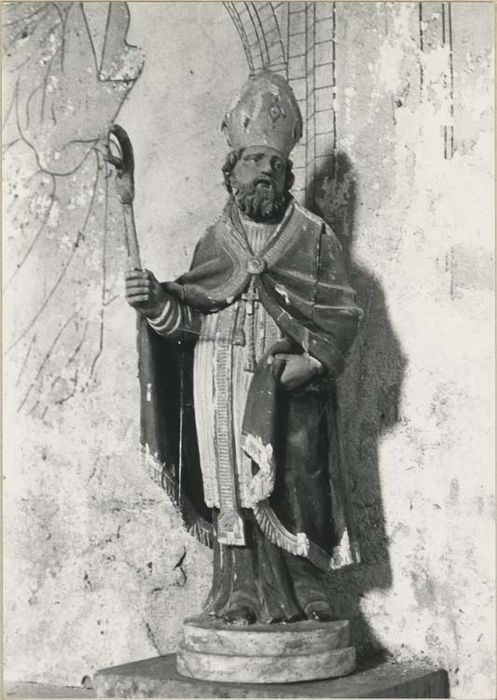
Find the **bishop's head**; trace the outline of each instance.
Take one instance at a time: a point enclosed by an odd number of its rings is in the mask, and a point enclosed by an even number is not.
[[[250,78],[235,99],[225,116],[222,125],[231,150],[223,167],[225,184],[241,211],[252,220],[270,222],[279,220],[287,207],[290,197],[289,192],[294,180],[289,154],[302,135],[302,120],[298,104],[291,88],[283,77],[268,70]]]

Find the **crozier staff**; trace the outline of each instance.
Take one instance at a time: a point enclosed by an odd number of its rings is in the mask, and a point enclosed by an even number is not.
[[[222,169],[229,196],[225,209],[198,242],[189,271],[175,282],[159,283],[151,271],[131,269],[126,274],[126,299],[142,318],[139,339],[142,398],[142,443],[156,479],[180,505],[188,526],[202,541],[215,547],[212,588],[204,610],[233,624],[334,618],[320,571],[356,562],[359,557],[349,505],[347,480],[341,455],[335,383],[354,338],[361,313],[347,279],[339,243],[324,221],[295,202],[290,193],[294,178],[289,154],[302,135],[302,120],[297,102],[288,83],[280,75],[264,72],[250,79],[224,118],[223,125],[231,150]]]

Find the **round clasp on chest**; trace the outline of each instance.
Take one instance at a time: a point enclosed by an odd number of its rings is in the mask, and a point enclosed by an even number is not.
[[[266,261],[262,258],[255,256],[248,260],[247,265],[247,269],[250,274],[254,275],[261,274],[266,268]]]

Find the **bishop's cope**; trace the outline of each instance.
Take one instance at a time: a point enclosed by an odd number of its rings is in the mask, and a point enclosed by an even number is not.
[[[325,621],[334,619],[333,604],[326,592],[324,572],[359,561],[342,450],[336,384],[362,315],[344,269],[340,244],[328,224],[292,199],[290,192],[294,179],[290,153],[302,135],[302,118],[293,91],[282,76],[266,71],[250,78],[225,116],[223,127],[231,149],[222,168],[229,197],[223,212],[198,241],[189,270],[176,281],[160,283],[149,270],[131,270],[126,273],[126,299],[138,311],[141,397],[141,442],[153,476],[179,506],[188,530],[214,550],[212,586],[203,610],[229,624],[275,623],[311,619]]]

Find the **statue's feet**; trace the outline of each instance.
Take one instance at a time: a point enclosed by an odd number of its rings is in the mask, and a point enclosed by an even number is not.
[[[275,616],[270,618],[266,620],[267,624],[287,624],[301,621],[306,619],[305,615],[301,613],[295,613],[295,614],[288,616],[283,615],[279,616]]]
[[[223,619],[226,624],[237,626],[247,626],[256,622],[256,614],[246,606],[240,606],[240,607],[229,609],[223,615]]]
[[[304,609],[307,619],[321,621],[319,622],[333,621],[335,618],[333,611],[330,605],[325,601],[316,601],[307,604]]]

